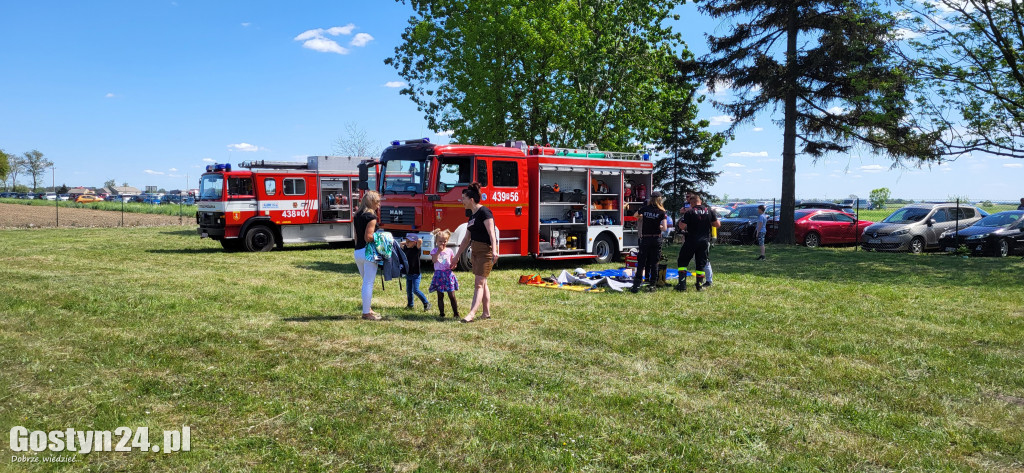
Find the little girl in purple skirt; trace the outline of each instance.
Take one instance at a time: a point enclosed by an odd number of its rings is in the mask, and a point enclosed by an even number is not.
[[[435,245],[431,252],[434,271],[428,292],[437,292],[438,301],[437,305],[440,312],[438,320],[443,320],[445,316],[444,293],[447,293],[453,310],[455,319],[459,319],[457,303],[454,293],[459,287],[457,279],[452,270],[455,263],[453,250],[447,247],[451,232],[447,230],[435,229],[432,233]]]

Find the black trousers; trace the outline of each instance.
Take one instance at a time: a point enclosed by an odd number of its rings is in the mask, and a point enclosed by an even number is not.
[[[680,250],[677,262],[679,269],[685,268],[691,259],[695,259],[694,273],[697,274],[697,270],[703,273],[708,261],[708,255],[710,244],[708,240],[704,239],[693,240],[692,243],[688,238]],[[681,280],[685,278],[685,275],[681,273],[679,276]]]
[[[648,278],[648,282],[652,285],[656,283],[658,275],[658,264],[661,254],[661,242],[660,237],[641,237],[638,246],[637,265],[636,272],[634,276],[633,286],[638,287],[641,285],[644,275]]]

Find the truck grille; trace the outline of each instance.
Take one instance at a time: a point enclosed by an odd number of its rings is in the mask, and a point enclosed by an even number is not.
[[[410,225],[411,226],[415,224],[415,208],[411,206],[381,206],[381,223],[384,224]]]

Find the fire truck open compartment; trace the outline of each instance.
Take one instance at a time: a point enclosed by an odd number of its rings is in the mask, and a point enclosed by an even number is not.
[[[586,208],[587,182],[587,169],[582,167],[562,166],[540,166],[538,183],[541,188],[560,189],[548,195],[546,199],[542,197],[538,205],[539,227],[538,233],[539,239],[538,254],[582,254],[586,252],[587,216]]]

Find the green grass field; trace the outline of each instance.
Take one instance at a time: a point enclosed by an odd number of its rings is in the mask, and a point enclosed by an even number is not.
[[[769,261],[757,263],[753,247],[714,247],[715,287],[701,293],[583,293],[519,286],[519,274],[554,273],[565,267],[525,259],[504,260],[491,276],[495,319],[469,324],[434,321],[435,312],[409,311],[395,281],[377,291],[375,308],[389,318],[382,323],[358,320],[358,282],[351,249],[331,250],[324,246],[294,246],[268,253],[223,253],[216,242],[196,238],[191,228],[2,230],[0,278],[0,426],[37,430],[149,428],[153,442],[161,430],[191,426],[190,453],[89,453],[64,469],[103,471],[875,471],[1020,471],[1024,466],[1024,322],[1021,259],[866,253],[844,248],[769,247]],[[468,309],[471,277],[461,272],[460,307]],[[58,465],[9,463],[9,471],[61,469]]]
[[[80,208],[111,211],[122,211],[122,207],[125,212],[176,216],[180,215],[194,219],[197,212],[197,206],[193,205],[163,204],[158,205],[135,202],[125,203],[109,202],[78,203],[67,201],[62,201],[58,203],[61,208]],[[53,201],[39,200],[35,199],[29,200],[2,198],[0,203],[55,207],[57,204]]]

